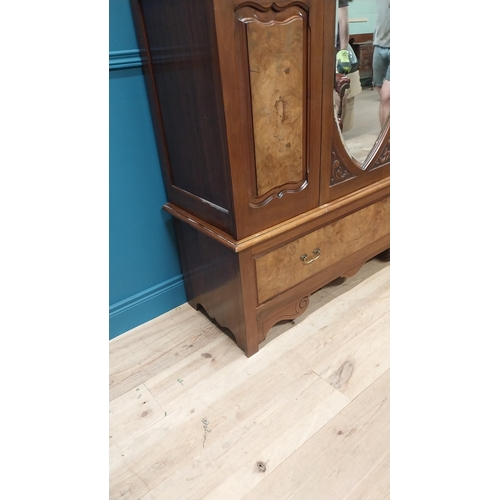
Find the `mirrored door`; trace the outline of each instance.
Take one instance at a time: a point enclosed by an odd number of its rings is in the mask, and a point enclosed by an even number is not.
[[[335,118],[344,146],[356,163],[364,170],[368,167],[367,159],[381,136],[389,119],[390,101],[390,0],[337,0],[335,44],[335,79],[334,102]]]
[[[381,122],[380,115],[381,95],[374,80],[373,55],[376,47],[375,42],[378,0],[326,1],[324,5],[325,12],[323,29],[324,37],[322,145],[320,203],[327,203],[380,181],[389,184],[390,164],[390,126],[389,113]],[[342,28],[343,18],[348,27],[347,35]],[[390,0],[385,0],[388,11]],[[388,78],[390,83],[390,72]]]

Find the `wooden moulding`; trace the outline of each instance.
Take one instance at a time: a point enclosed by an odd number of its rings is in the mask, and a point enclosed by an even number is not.
[[[228,329],[248,358],[256,353],[271,327],[279,321],[295,319],[307,309],[310,295],[339,276],[352,276],[364,263],[390,246],[389,178],[257,234],[239,241],[170,204],[163,208],[174,216],[188,301],[193,308],[201,309],[223,329]],[[322,249],[322,255],[308,266],[300,260],[300,253],[312,251],[315,245]],[[311,252],[307,259],[314,258]]]
[[[389,195],[390,185],[390,176],[379,181],[327,204],[322,205],[301,215],[292,218],[285,222],[275,225],[264,231],[256,233],[249,237],[237,240],[214,226],[196,217],[171,203],[164,204],[163,209],[174,217],[184,222],[237,253],[252,247],[259,246],[284,234],[295,228],[302,227],[307,224],[312,225],[321,225],[321,221],[331,218],[331,213],[335,212],[336,218],[340,218],[377,200]]]

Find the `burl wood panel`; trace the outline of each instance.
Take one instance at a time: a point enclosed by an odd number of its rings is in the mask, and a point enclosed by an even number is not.
[[[304,58],[305,48],[304,19],[296,12],[300,9],[294,8],[285,20],[279,21],[275,19],[266,22],[259,19],[247,19],[247,37],[253,124],[257,188],[257,197],[265,194],[274,188],[290,183],[301,182],[305,178],[304,128]]]
[[[256,268],[258,295],[258,300],[260,304],[289,289],[357,251],[390,233],[390,197],[381,200],[360,210],[266,254],[256,258]],[[307,255],[306,261],[300,260],[303,254]],[[314,249],[319,249],[319,256],[313,253]],[[309,264],[304,263],[317,258]]]

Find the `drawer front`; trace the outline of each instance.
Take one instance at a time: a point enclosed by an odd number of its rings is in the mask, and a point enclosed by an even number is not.
[[[320,272],[337,262],[390,233],[390,199],[386,198],[297,239],[277,249],[256,258],[256,269],[258,300],[261,304]]]

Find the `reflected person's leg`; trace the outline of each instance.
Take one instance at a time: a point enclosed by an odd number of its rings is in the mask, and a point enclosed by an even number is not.
[[[379,116],[381,128],[384,126],[389,116],[390,110],[390,80],[385,79],[381,87],[377,87],[380,97]]]
[[[375,46],[374,51],[372,67],[373,67],[373,84],[376,87],[380,97],[379,113],[379,117],[381,128],[384,126],[389,115],[390,109],[390,48]]]

